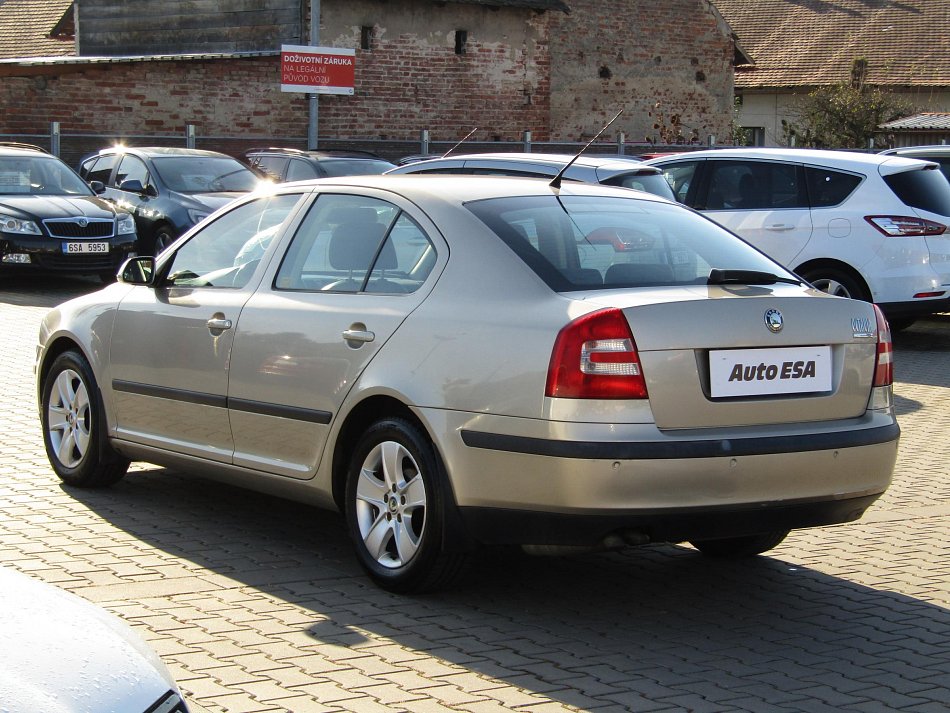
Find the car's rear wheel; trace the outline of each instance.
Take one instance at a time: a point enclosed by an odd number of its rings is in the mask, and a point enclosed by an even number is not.
[[[763,553],[779,545],[789,533],[789,529],[770,532],[730,538],[690,541],[692,545],[704,555],[716,557],[749,557]]]
[[[401,418],[387,418],[374,423],[364,434],[355,448],[348,471],[346,491],[346,516],[348,528],[360,563],[372,579],[382,588],[396,592],[420,592],[448,585],[457,575],[465,559],[462,553],[442,552],[442,531],[445,514],[443,478],[431,441],[415,425]]]
[[[99,487],[111,485],[123,477],[129,466],[129,461],[121,457],[109,446],[105,431],[105,420],[99,391],[90,366],[82,354],[76,351],[67,351],[57,357],[43,380],[41,413],[44,441],[49,460],[58,477],[67,484],[82,487]]]
[[[817,267],[804,272],[802,276],[818,289],[832,295],[864,301],[870,301],[870,296],[862,284],[847,272],[833,267]]]

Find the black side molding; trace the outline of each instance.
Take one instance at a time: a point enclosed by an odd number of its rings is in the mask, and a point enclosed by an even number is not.
[[[218,395],[189,391],[114,379],[112,383],[113,390],[201,405],[221,408],[320,424],[330,424],[332,412],[233,398]]]

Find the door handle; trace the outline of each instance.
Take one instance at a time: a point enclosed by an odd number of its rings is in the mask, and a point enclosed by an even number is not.
[[[368,343],[374,341],[375,335],[372,331],[365,330],[346,329],[342,334],[343,338],[348,342]]]
[[[766,226],[765,229],[771,231],[780,232],[794,230],[794,225],[778,224],[773,224],[775,225]]]
[[[221,318],[211,318],[205,323],[210,330],[227,330],[232,328],[232,320]]]

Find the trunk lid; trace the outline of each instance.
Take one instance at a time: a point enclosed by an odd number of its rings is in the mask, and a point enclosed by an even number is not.
[[[621,308],[626,317],[637,347],[656,425],[662,429],[699,429],[822,421],[857,417],[866,412],[876,360],[876,320],[871,304],[833,297],[792,286],[736,286],[732,285],[658,289],[625,294],[619,291],[588,296],[590,302]]]

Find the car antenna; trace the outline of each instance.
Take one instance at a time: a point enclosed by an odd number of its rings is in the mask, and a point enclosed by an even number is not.
[[[552,188],[559,189],[561,185],[562,178],[567,169],[577,160],[622,113],[623,109],[621,108],[607,124],[564,166],[552,180],[549,184]]]
[[[449,154],[460,146],[466,141],[475,133],[478,131],[478,127],[475,127],[464,137],[441,156],[443,158],[447,157]]]

